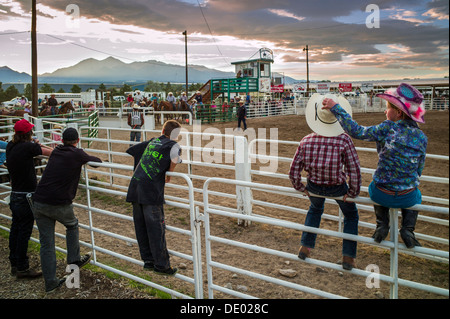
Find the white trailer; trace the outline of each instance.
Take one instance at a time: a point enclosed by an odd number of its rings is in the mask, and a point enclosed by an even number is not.
[[[53,94],[54,94],[56,99],[58,103],[72,101],[72,100],[76,103],[81,102],[84,104],[90,103],[91,102],[95,103],[96,99],[95,90],[93,90],[93,89],[86,92],[75,93],[38,93],[38,98],[44,100],[46,96],[48,99]]]

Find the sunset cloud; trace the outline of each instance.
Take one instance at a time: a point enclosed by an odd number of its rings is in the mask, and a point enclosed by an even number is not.
[[[438,69],[448,64],[448,22],[448,0],[383,0],[379,5],[381,17],[380,28],[369,29],[365,24],[368,13],[364,12],[367,4],[357,0],[340,1],[330,0],[309,1],[289,0],[202,0],[200,9],[197,0],[76,0],[80,11],[79,28],[69,28],[66,24],[68,0],[40,0],[38,6],[38,26],[42,66],[48,56],[47,67],[58,60],[50,58],[53,53],[61,60],[63,55],[72,62],[87,57],[104,58],[110,53],[130,60],[159,59],[165,63],[184,64],[184,37],[180,34],[187,29],[188,35],[190,63],[219,68],[226,71],[234,70],[230,62],[249,58],[261,47],[269,47],[274,50],[276,61],[274,68],[280,71],[304,73],[306,56],[302,49],[308,44],[310,51],[309,61],[312,65],[317,64],[316,72],[322,72],[322,65],[340,68],[359,67],[360,72],[372,72],[377,69],[386,75],[386,70],[410,69],[411,76],[427,68]],[[30,31],[30,0],[0,0],[0,31]],[[24,52],[22,60],[13,58],[13,54],[27,49],[23,43],[29,42],[29,34],[22,34],[20,41],[14,42],[0,35],[0,40],[5,52],[0,53],[0,65],[28,63],[28,57]],[[46,39],[46,34],[55,36],[64,40],[57,50],[46,47],[46,43],[59,43],[55,40]],[[85,47],[77,47],[70,43],[80,43]],[[449,74],[441,70],[439,76]],[[21,71],[27,71],[23,66]]]

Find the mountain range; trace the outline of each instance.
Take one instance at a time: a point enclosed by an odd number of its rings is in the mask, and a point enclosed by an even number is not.
[[[185,83],[185,66],[165,63],[153,60],[142,62],[125,63],[113,57],[109,57],[103,60],[99,60],[91,58],[82,61],[72,66],[58,69],[51,73],[46,73],[38,75],[39,83],[108,83],[145,82],[149,81],[179,83]],[[197,65],[188,65],[188,74],[190,83],[204,83],[213,78],[227,78],[236,76],[234,72],[225,72]],[[0,82],[6,83],[17,82],[31,82],[31,76],[26,73],[20,73],[5,66],[0,68]],[[296,80],[290,78],[286,78],[286,82],[291,82]]]

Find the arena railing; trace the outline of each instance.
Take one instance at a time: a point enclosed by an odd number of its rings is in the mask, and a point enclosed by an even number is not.
[[[231,194],[218,191],[214,191],[208,190],[208,193],[221,196],[232,199],[236,199],[237,203],[239,197],[241,198],[240,202],[244,207],[239,208],[239,204],[237,204],[237,210],[227,207],[223,207],[206,202],[207,209],[216,209],[222,212],[233,213],[237,212],[238,220],[251,221],[257,221],[251,218],[265,218],[265,220],[271,220],[271,218],[263,217],[254,214],[242,215],[250,205],[250,214],[251,212],[251,205],[256,204],[260,204],[260,202],[252,200],[251,196],[246,198],[246,194],[241,194],[237,189],[246,190],[251,188],[246,183],[251,183],[251,180],[246,180],[248,171],[248,166],[242,173],[242,165],[228,165],[209,163],[204,163],[194,160],[194,154],[191,155],[191,151],[194,152],[205,151],[205,148],[192,145],[190,138],[186,140],[186,145],[181,146],[187,151],[188,159],[184,164],[191,165],[195,165],[229,169],[236,172],[235,178],[245,180],[236,181],[236,194]],[[234,145],[239,145],[237,149],[229,150],[218,150],[218,151],[232,155],[240,155],[241,160],[249,157],[249,155],[244,152],[247,148],[246,143],[246,139],[241,136],[229,136],[236,139]],[[172,196],[167,197],[170,203],[175,203],[184,207],[189,206],[192,212],[190,205],[194,205],[194,207],[205,207],[205,201],[201,202],[191,198],[186,199]],[[120,152],[113,152],[110,146],[107,151],[90,149],[88,152],[96,152],[106,154],[108,154],[110,161],[113,162],[112,155],[128,156],[130,155]],[[128,176],[107,172],[102,173],[112,176],[109,183],[103,183],[103,186],[108,187],[114,186],[115,188],[113,177],[122,178],[131,178]],[[106,169],[108,169],[112,172],[114,170],[121,170],[125,168],[118,164],[114,164],[104,164]],[[129,144],[129,141],[119,140],[114,140],[110,139],[110,133],[108,133],[108,138],[104,140],[110,145],[110,143]],[[186,178],[194,180],[197,179],[204,181],[211,179],[200,175],[193,175],[189,173]],[[428,250],[418,249],[418,248],[413,251],[418,254],[432,255]],[[181,185],[176,185],[171,183],[166,186],[182,189],[189,189],[190,193],[190,186],[186,187]],[[298,209],[295,209],[286,205],[281,205],[277,208],[298,211]],[[96,187],[89,185],[90,190],[101,191],[104,187]],[[205,190],[192,187],[194,193],[196,192],[205,194]],[[124,192],[109,190],[107,190],[118,195],[124,196]],[[187,135],[204,134],[200,132],[186,132]],[[448,255],[438,255],[439,258],[448,260]],[[396,250],[397,254],[400,249],[403,253],[402,245],[399,245]],[[91,205],[91,211],[99,212],[99,210]],[[93,244],[86,243],[82,243],[88,247]],[[98,183],[100,181],[93,181],[88,179],[89,183],[92,182]],[[159,131],[147,132],[150,133],[160,133]],[[98,174],[100,170],[92,170]],[[399,280],[399,284],[403,284],[403,280]],[[268,204],[270,207],[274,207],[274,204]],[[395,288],[392,296],[395,297]],[[129,166],[127,170],[133,170]],[[125,187],[119,187],[122,191]],[[292,188],[286,188],[286,190],[290,189],[292,193]],[[89,167],[85,169],[89,172]],[[245,201],[250,198],[250,202]],[[373,240],[369,239],[368,240],[373,243]],[[260,189],[259,184],[256,188]],[[266,191],[271,191],[270,189],[266,189]],[[237,172],[241,170],[241,174]],[[114,215],[114,211],[110,213]],[[194,219],[198,222],[198,218]],[[107,127],[108,131],[111,129]],[[100,141],[101,139],[94,139]],[[2,203],[6,204],[3,200]],[[370,203],[369,201],[364,204]],[[448,215],[448,209],[446,211]],[[286,221],[280,221],[283,223]],[[136,263],[140,262],[134,261]]]
[[[98,172],[98,169],[92,170],[85,165],[84,176],[84,186],[87,192],[87,205],[74,204],[75,206],[87,210],[89,215],[89,223],[88,227],[91,237],[91,243],[86,245],[93,250],[93,264],[100,267],[145,284],[149,286],[168,293],[173,296],[184,298],[191,298],[190,296],[180,293],[176,290],[167,288],[123,271],[119,271],[105,263],[100,262],[97,257],[96,251],[143,266],[143,262],[116,252],[107,248],[98,247],[95,241],[94,233],[99,233],[130,243],[137,244],[137,241],[133,238],[121,235],[95,227],[93,223],[92,213],[96,213],[107,216],[133,222],[133,218],[124,214],[120,214],[95,207],[90,195],[92,191],[98,192],[121,197],[125,200],[126,192],[119,191],[102,187],[98,187],[90,185],[89,171]],[[188,236],[192,246],[192,256],[185,253],[169,250],[169,254],[191,261],[193,264],[194,279],[178,273],[174,277],[183,280],[194,285],[195,291],[195,298],[201,299],[203,296],[201,263],[201,251],[200,228],[197,218],[193,199],[194,195],[192,181],[184,174],[174,172],[167,175],[186,181],[187,186],[189,203],[185,204],[166,200],[166,205],[189,210],[190,228],[188,230],[168,225],[166,227],[167,230]],[[87,164],[97,167],[111,168],[128,171],[133,171],[133,166],[107,163],[97,163],[91,162]]]
[[[105,248],[96,244],[96,234],[104,235],[129,244],[137,244],[136,239],[110,231],[106,230],[94,225],[94,215],[107,216],[108,219],[114,218],[133,224],[133,218],[125,214],[119,213],[102,208],[96,207],[91,199],[92,192],[100,192],[113,196],[126,197],[126,192],[119,191],[103,187],[97,187],[90,184],[89,171],[98,172],[99,167],[108,168],[113,167],[120,170],[133,171],[133,166],[105,163],[89,162],[84,167],[84,184],[82,180],[79,187],[86,190],[86,204],[74,202],[73,204],[75,208],[85,210],[87,213],[88,224],[79,222],[80,229],[88,231],[90,241],[80,240],[80,245],[89,248],[93,254],[93,258],[90,263],[111,272],[169,294],[173,297],[190,299],[193,296],[159,284],[144,278],[145,273],[133,274],[133,271],[127,271],[118,269],[108,264],[108,262],[102,262],[98,254],[108,255],[114,258],[141,266],[145,265],[142,261],[115,251],[111,247]],[[192,278],[177,272],[174,277],[194,285],[194,295],[196,299],[203,299],[203,283],[201,249],[201,242],[200,223],[198,219],[199,211],[195,209],[193,197],[194,195],[192,181],[184,174],[173,172],[167,174],[172,177],[184,180],[187,184],[189,195],[187,204],[166,200],[166,205],[188,210],[190,222],[189,229],[184,229],[168,225],[165,226],[168,231],[177,233],[190,238],[192,255],[172,250],[168,250],[170,254],[189,261],[193,262],[193,278]],[[2,188],[8,190],[1,195],[8,195],[10,191],[10,186],[2,185]],[[0,214],[0,218],[11,221],[12,217],[4,214]],[[56,250],[65,254],[68,252],[57,244]],[[67,237],[63,234],[56,232],[55,236],[63,240]],[[8,199],[0,199],[1,204],[8,205]],[[31,236],[30,240],[39,244],[39,239]],[[10,231],[10,229],[0,224],[0,229]],[[87,165],[96,167],[96,170],[90,170]],[[39,230],[35,224],[34,229]]]
[[[426,256],[435,256],[442,260],[440,261],[447,259],[448,261],[448,256],[446,255],[443,256],[438,254],[436,255],[431,253],[427,250],[416,249],[412,251],[407,249],[401,245],[397,249],[397,254],[399,250],[403,253],[408,253],[416,255],[421,257]],[[213,164],[209,163],[209,164],[198,162],[193,162],[189,161],[185,164],[193,165],[197,165],[221,168],[227,168],[237,170],[233,165],[225,165]],[[438,238],[435,240],[433,236],[423,237],[418,233],[418,238],[425,238],[428,240],[434,240],[441,243],[448,244],[448,239],[440,239]],[[239,195],[232,195],[219,192],[215,191],[214,195],[225,196],[229,198],[237,199]],[[183,149],[198,151],[205,151],[205,149],[192,147],[189,146]],[[261,202],[253,200],[250,202],[253,204],[261,204]],[[238,153],[242,154],[242,152],[235,149],[232,153],[236,154]],[[358,203],[358,205],[367,204],[374,204],[370,201],[365,203]],[[200,176],[189,176],[194,179],[197,178],[202,179]],[[443,182],[449,182],[444,179],[439,179],[438,177],[438,181]],[[289,208],[285,205],[281,205],[277,208]],[[227,206],[227,208],[219,208],[221,209],[230,212],[230,210]],[[449,159],[445,157],[437,156],[435,158],[445,159]],[[194,203],[200,206],[204,206],[204,202],[203,204],[196,202]],[[373,224],[366,223],[366,225],[371,225],[371,228],[375,228]],[[292,160],[287,158],[283,160],[290,161]],[[240,220],[251,220],[249,219],[243,218]],[[238,216],[242,216],[242,211],[241,211]],[[203,180],[208,180],[207,178],[203,177]],[[444,201],[448,206],[448,201]],[[271,203],[269,207],[274,207]],[[369,206],[364,206],[365,210]],[[230,150],[221,150],[225,152]],[[196,189],[194,190],[197,192],[200,190]],[[373,207],[368,208],[373,210]],[[208,135],[214,135],[213,133]],[[430,157],[434,157],[431,154]],[[303,211],[304,214],[307,211]],[[250,216],[254,216],[252,213]],[[429,178],[432,180],[432,177]],[[423,178],[427,178],[426,176]],[[374,241],[370,239],[372,242]],[[242,188],[245,189],[246,187]],[[448,226],[448,220],[447,223]]]
[[[246,140],[242,136],[238,136],[217,134],[205,134],[201,132],[183,132],[185,144],[182,145],[183,153],[187,158],[182,160],[188,167],[188,175],[193,180],[206,180],[204,176],[191,174],[193,166],[214,168],[234,171],[234,178],[247,181],[252,181],[252,175],[260,175],[269,176],[286,180],[288,179],[287,174],[273,173],[267,173],[260,170],[255,170],[251,169],[251,158],[262,158],[276,160],[283,162],[290,163],[293,159],[285,157],[274,157],[269,155],[253,154],[254,143],[263,141],[267,142],[272,140],[257,139],[250,141],[248,148]],[[212,137],[224,137],[232,139],[234,148],[223,150],[213,148],[201,147],[190,141],[192,136],[200,136],[202,135],[208,135]],[[251,214],[252,208],[251,203],[256,204],[260,203],[253,199],[251,192],[246,188],[241,188],[238,185],[236,195],[232,195],[217,191],[217,195],[235,199],[238,204],[238,209],[245,214]],[[233,161],[238,161],[239,164],[234,163],[230,164],[206,163],[201,161],[201,157],[195,156],[194,152],[217,152],[233,156],[239,156],[239,159],[233,159]],[[124,156],[129,157],[129,155],[124,153],[112,151],[112,147],[111,143],[126,144],[131,143],[128,141],[110,139],[112,129],[107,128],[107,139],[95,139],[97,141],[102,141],[108,143],[107,150],[90,150],[100,154],[107,154],[109,163],[114,161],[113,156]],[[448,239],[417,233],[418,239],[424,239],[430,241],[447,245],[449,244]],[[423,215],[419,215],[419,220],[448,226],[448,220]],[[449,200],[430,196],[423,196],[424,201],[448,206]],[[449,182],[448,178],[435,177],[431,176],[422,176],[420,180],[448,184]],[[338,221],[339,229],[342,229],[342,213],[339,211],[339,216],[324,214],[323,218],[331,220]],[[364,210],[373,212],[373,206],[358,204],[358,208]],[[371,229],[375,228],[374,223],[361,222],[359,226]],[[427,157],[448,160],[448,157],[428,154]],[[112,167],[109,172],[110,184],[113,183],[114,175],[113,176],[114,169]],[[363,173],[372,174],[374,169],[361,168]],[[276,141],[279,143],[298,145],[298,142],[286,141]],[[368,151],[375,152],[376,150],[358,148],[359,151]],[[172,185],[168,187],[183,189],[183,186],[177,185]],[[362,191],[367,193],[367,186],[362,186]],[[201,189],[194,188],[195,193],[201,193]],[[327,200],[327,202],[337,206],[333,200]],[[155,133],[159,133],[159,131],[147,131],[148,134]],[[298,210],[302,214],[306,214],[307,210]],[[204,206],[201,202],[196,202],[196,205]],[[129,131],[129,129],[116,129],[122,131]],[[88,141],[93,141],[94,139],[82,138]],[[406,250],[405,253],[411,254],[411,251]],[[430,256],[421,256],[427,258],[434,258]],[[178,200],[185,201],[183,198]],[[249,154],[246,153],[250,150]]]
[[[390,276],[377,274],[379,281],[384,281],[390,284],[390,298],[397,299],[399,286],[414,288],[445,296],[449,295],[448,289],[423,284],[399,278],[398,271],[398,262],[399,248],[405,246],[398,241],[398,209],[390,209],[391,241],[382,241],[379,245],[371,238],[347,234],[330,230],[308,227],[302,224],[258,215],[242,215],[236,211],[232,212],[218,208],[212,208],[209,203],[210,183],[222,183],[257,189],[271,190],[281,195],[291,195],[298,198],[300,193],[291,188],[265,184],[233,180],[222,178],[209,178],[204,182],[203,190],[206,254],[209,298],[214,298],[213,290],[215,290],[229,294],[233,296],[244,298],[254,297],[214,284],[213,280],[212,267],[230,271],[302,291],[326,298],[343,298],[337,295],[254,272],[211,260],[212,254],[211,242],[215,242],[281,257],[288,260],[297,261],[341,271],[346,271],[339,265],[310,258],[300,260],[297,255],[238,241],[238,239],[229,239],[211,235],[210,216],[214,214],[235,219],[241,219],[291,229],[351,240],[370,245],[386,248],[390,250]],[[449,255],[448,251],[420,247],[416,247],[411,250],[421,253],[448,259]],[[448,208],[437,207],[425,205],[417,205],[412,208],[417,210],[449,215]],[[374,276],[373,272],[355,268],[348,272],[363,277],[370,278]],[[358,197],[354,199],[346,199],[357,203],[374,204],[370,199]],[[341,196],[335,199],[343,200]],[[279,204],[280,209],[284,208]],[[247,265],[251,264],[250,259]]]
[[[274,143],[274,140],[262,139],[254,139],[249,142],[250,159],[254,159],[275,160],[286,163],[291,163],[293,158],[257,154],[255,151],[258,143]],[[421,199],[425,202],[449,206],[449,199],[423,195]],[[439,177],[434,176],[422,175],[419,180],[435,183],[444,184],[449,184],[449,178]],[[251,170],[252,175],[262,175],[280,179],[289,180],[289,176],[286,174],[274,173],[269,173],[259,170]],[[425,239],[434,242],[449,245],[448,239],[417,233],[416,235],[418,239]],[[428,216],[419,215],[418,220],[449,226],[448,220],[445,220]],[[333,220],[338,220],[340,230],[342,227],[342,223],[343,223],[341,211],[339,209],[339,217],[333,216],[335,215],[324,214],[322,218]],[[426,158],[437,160],[449,161],[449,156],[445,156],[432,154],[427,154]],[[281,144],[290,145],[298,147],[299,142],[295,141],[276,141],[276,143]],[[364,174],[374,175],[375,169],[361,167],[361,172]],[[357,152],[369,152],[376,153],[376,149],[356,147]],[[368,211],[374,211],[373,206],[358,204],[357,207]],[[370,223],[360,222],[360,226],[374,229],[375,225]],[[368,192],[368,186],[361,186],[361,192]],[[330,200],[326,202],[336,205],[336,202]],[[306,213],[306,210],[302,210],[302,213]],[[405,253],[411,253],[408,249]],[[426,258],[428,256],[422,256]]]

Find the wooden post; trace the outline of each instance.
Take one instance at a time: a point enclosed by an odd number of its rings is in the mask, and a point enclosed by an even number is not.
[[[32,18],[31,37],[31,41],[32,45],[31,49],[32,65],[32,115],[37,118],[38,115],[38,85],[37,62],[37,43],[36,22],[37,18],[36,5],[36,0],[32,0]]]

